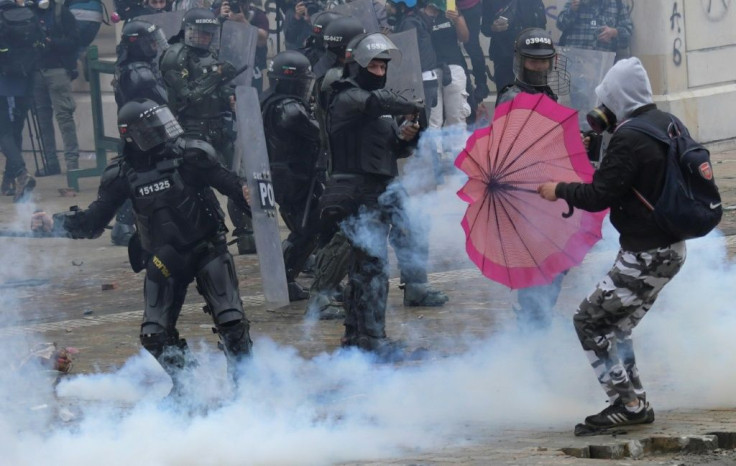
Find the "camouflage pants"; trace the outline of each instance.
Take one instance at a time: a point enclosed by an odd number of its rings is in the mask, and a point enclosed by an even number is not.
[[[685,242],[680,242],[669,246],[637,253],[620,250],[612,269],[597,285],[595,290],[581,303],[573,319],[577,334],[601,385],[613,403],[619,396],[625,403],[646,398],[636,365],[631,332],[651,307],[662,289],[679,271],[686,258]]]

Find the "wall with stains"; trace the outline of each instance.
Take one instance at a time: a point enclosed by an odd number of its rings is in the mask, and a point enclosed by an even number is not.
[[[661,108],[673,112],[683,119],[697,138],[705,142],[722,142],[728,147],[736,147],[736,127],[731,116],[736,112],[736,0],[622,0],[631,8],[634,31],[631,48],[632,54],[640,58],[648,71],[657,102]],[[564,6],[567,0],[546,0],[549,28],[555,37],[560,37],[555,25],[556,15]]]

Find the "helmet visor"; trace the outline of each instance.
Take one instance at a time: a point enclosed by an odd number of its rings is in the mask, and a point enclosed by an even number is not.
[[[155,57],[159,55],[169,47],[168,43],[163,32],[164,31],[154,25],[154,29],[149,34],[140,36],[136,42],[144,56],[151,58]]]
[[[183,130],[169,108],[166,105],[153,108],[142,114],[136,121],[126,124],[119,125],[119,131],[122,137],[126,142],[133,143],[142,151],[146,151],[170,140],[177,138],[183,134]]]
[[[206,23],[200,24],[194,23],[196,24],[186,24],[184,32],[184,43],[189,46],[205,50],[209,50],[214,52],[219,49],[220,37],[220,25],[219,24]]]
[[[513,66],[516,79],[525,84],[533,86],[544,86],[548,85],[548,79],[554,68],[555,60],[554,56],[545,58],[540,58],[516,55]]]
[[[372,59],[393,60],[400,63],[401,57],[401,52],[393,42],[388,37],[381,33],[373,33],[367,35],[362,39],[352,48],[346,49],[346,59],[354,59],[361,67],[366,68]]]

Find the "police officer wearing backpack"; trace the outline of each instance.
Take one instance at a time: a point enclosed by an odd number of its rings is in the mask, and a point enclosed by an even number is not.
[[[320,137],[318,125],[314,117],[308,110],[308,102],[314,77],[308,58],[296,50],[287,50],[276,55],[270,64],[268,74],[270,86],[264,93],[261,99],[262,118],[276,200],[280,214],[290,233],[283,243],[283,250],[289,296],[290,301],[307,299],[308,294],[295,280],[317,244],[319,228],[319,215],[317,201],[322,189],[316,175],[317,161],[320,151]]]
[[[619,233],[620,250],[612,268],[595,289],[580,305],[573,318],[576,332],[603,389],[609,397],[610,405],[600,413],[587,417],[579,429],[593,430],[622,425],[654,422],[653,410],[649,407],[635,361],[631,332],[653,305],[662,288],[676,275],[685,261],[686,253],[685,242],[665,231],[655,222],[652,213],[635,192],[654,202],[662,190],[665,174],[668,146],[651,137],[627,126],[627,120],[643,120],[666,132],[672,120],[668,113],[658,110],[652,99],[652,91],[648,76],[638,58],[620,60],[611,68],[595,91],[600,103],[605,127],[613,133],[604,158],[590,183],[547,182],[537,187],[541,196],[551,202],[561,198],[571,206],[590,211],[600,211],[610,207],[610,220]]]
[[[184,15],[180,33],[169,40],[172,44],[160,58],[160,67],[168,93],[169,105],[189,137],[205,140],[215,148],[226,167],[231,168],[233,163],[235,134],[232,123],[234,103],[234,90],[229,84],[236,71],[230,63],[221,61],[217,56],[219,49],[221,23],[210,10],[203,8],[193,8]],[[240,254],[255,253],[255,242],[250,214],[240,210],[234,203],[228,202],[228,211],[235,229],[233,233]]]
[[[160,104],[168,104],[167,92],[156,61],[159,56],[168,46],[162,30],[157,26],[142,20],[133,19],[124,25],[117,51],[118,56],[115,67],[115,84],[114,89],[116,102],[119,109],[128,102],[137,98],[145,98]],[[111,232],[111,239],[113,244],[121,246],[127,246],[130,239],[135,232],[135,220],[130,201],[126,201],[116,215],[116,222]]]
[[[116,211],[127,198],[132,200],[139,232],[137,253],[130,253],[132,267],[136,272],[145,269],[144,297],[145,305],[140,334],[141,343],[158,361],[173,380],[172,396],[182,396],[185,392],[182,382],[183,373],[195,364],[184,339],[180,338],[176,325],[189,284],[196,279],[197,289],[206,302],[205,310],[211,317],[226,357],[230,374],[237,377],[240,361],[249,355],[252,344],[249,334],[249,325],[242,306],[234,264],[226,243],[224,217],[212,188],[238,203],[242,209],[249,209],[246,200],[249,195],[244,181],[221,165],[213,148],[207,142],[182,137],[184,132],[166,105],[160,105],[147,99],[135,99],[125,104],[118,113],[118,128],[124,143],[123,155],[111,164],[102,175],[97,199],[87,209],[56,214],[52,218],[46,213],[33,214],[32,227],[76,239],[92,239],[100,236]]]
[[[29,8],[18,5],[12,0],[0,0],[0,149],[7,158],[1,186],[2,195],[13,196],[14,203],[24,199],[35,186],[36,181],[28,172],[22,154],[22,133],[29,105],[30,85],[40,52],[43,47],[43,38],[37,18]]]

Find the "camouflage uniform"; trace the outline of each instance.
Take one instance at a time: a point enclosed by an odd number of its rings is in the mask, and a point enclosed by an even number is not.
[[[631,336],[631,332],[654,303],[660,291],[678,272],[685,261],[686,253],[685,241],[681,241],[672,245],[640,252],[620,250],[613,266],[605,278],[598,283],[595,290],[581,303],[574,317],[574,325],[581,343],[602,386],[612,403],[618,398],[627,403],[639,398],[645,400],[645,392],[638,374]]]

